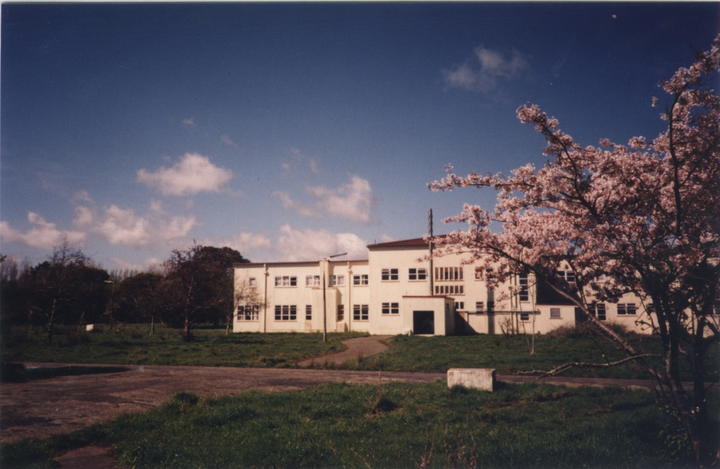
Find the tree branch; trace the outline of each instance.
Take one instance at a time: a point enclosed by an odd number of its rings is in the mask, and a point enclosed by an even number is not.
[[[626,357],[617,361],[605,363],[600,363],[580,362],[578,361],[565,363],[550,370],[529,370],[519,371],[518,374],[525,375],[533,375],[540,374],[540,377],[552,376],[557,375],[573,367],[586,368],[607,368],[617,366],[634,360],[652,357],[659,358],[661,355],[646,353]]]

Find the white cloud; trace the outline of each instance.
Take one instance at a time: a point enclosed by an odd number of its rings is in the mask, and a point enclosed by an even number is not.
[[[137,173],[137,181],[159,190],[161,194],[177,196],[193,194],[200,192],[220,192],[232,177],[232,171],[215,166],[207,157],[194,153],[187,153],[174,165],[168,168],[162,167],[153,172],[141,168]]]
[[[337,216],[361,223],[368,223],[371,218],[371,211],[373,202],[372,189],[368,180],[352,175],[349,182],[335,188],[330,188],[323,186],[307,186],[306,189],[315,199],[312,204],[306,204],[293,199],[286,192],[278,191],[272,193],[280,199],[284,208],[294,209],[303,216],[326,216],[330,215]]]
[[[222,241],[219,245],[230,247],[244,254],[255,249],[271,248],[272,244],[271,240],[267,237],[261,234],[258,234],[246,232],[242,232],[226,240]]]
[[[238,146],[237,143],[232,140],[227,134],[223,134],[220,138],[221,142],[227,146],[236,147]]]
[[[153,213],[149,216],[137,216],[132,209],[123,209],[113,204],[106,208],[104,215],[95,228],[95,231],[102,235],[110,244],[121,245],[136,247],[158,244],[185,237],[197,223],[194,216],[183,216],[163,217]]]
[[[305,260],[316,260],[323,257],[346,252],[349,259],[363,259],[367,258],[366,242],[353,233],[334,233],[324,230],[301,229],[297,230],[288,225],[283,225],[280,229],[280,235],[276,244],[276,249],[283,259],[288,261]]]
[[[193,127],[196,126],[196,123],[193,118],[186,118],[181,121],[182,124],[189,127]]]
[[[19,242],[35,248],[50,249],[65,242],[71,244],[82,243],[86,238],[86,233],[82,232],[66,230],[59,230],[54,223],[48,222],[35,212],[28,212],[27,220],[34,226],[24,233],[13,228],[5,221],[0,221],[0,237],[6,242]]]
[[[300,214],[304,216],[314,217],[320,215],[319,212],[312,207],[308,205],[298,201],[292,199],[287,192],[281,191],[274,191],[272,195],[280,199],[282,204],[284,208],[289,209],[294,209]]]
[[[79,227],[87,227],[92,225],[94,221],[94,216],[93,211],[89,208],[85,206],[75,206],[75,215],[73,220],[73,224]]]
[[[319,199],[318,206],[322,209],[332,214],[358,222],[366,223],[370,221],[370,214],[373,200],[371,187],[368,180],[357,176],[351,176],[350,182],[335,188],[329,188],[322,186],[312,186],[307,188],[310,193]]]
[[[487,93],[494,90],[497,86],[499,79],[511,79],[516,77],[523,71],[528,68],[528,62],[520,53],[514,50],[509,56],[504,56],[499,52],[480,46],[474,49],[474,58],[443,72],[444,79],[449,86],[483,93]]]
[[[311,171],[315,174],[319,174],[320,171],[319,168],[317,160],[314,158],[310,158],[308,161],[309,167]]]
[[[85,190],[81,190],[79,191],[78,191],[72,196],[71,201],[75,203],[89,203],[91,204],[95,202],[93,200],[89,193]]]

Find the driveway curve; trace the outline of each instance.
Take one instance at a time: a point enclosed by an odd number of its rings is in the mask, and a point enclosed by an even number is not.
[[[361,358],[377,354],[386,351],[388,347],[385,341],[392,336],[386,335],[376,335],[374,336],[368,336],[349,339],[342,342],[347,348],[340,352],[324,355],[303,360],[297,363],[298,366],[304,367],[329,364],[332,365],[339,365],[349,361],[355,361]]]

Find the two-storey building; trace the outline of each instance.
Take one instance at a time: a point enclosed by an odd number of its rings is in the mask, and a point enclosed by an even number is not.
[[[429,242],[420,238],[368,245],[368,260],[322,260],[305,262],[275,262],[239,264],[235,266],[235,332],[279,332],[360,331],[372,334],[426,334],[443,335],[464,332],[489,333],[546,333],[558,327],[573,325],[581,318],[570,303],[538,289],[530,275],[521,274],[492,290],[482,281],[475,265],[464,263],[461,255],[429,256]],[[629,329],[641,332],[649,330],[640,323],[641,306],[635,297],[627,295],[618,303],[598,303],[593,307],[599,320],[619,323]],[[572,273],[562,272],[568,282],[572,283]]]

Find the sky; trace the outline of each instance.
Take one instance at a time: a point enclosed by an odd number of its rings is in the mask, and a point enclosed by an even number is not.
[[[255,262],[312,259],[344,252],[351,258],[367,258],[365,244],[423,236],[427,231],[427,210],[434,209],[436,234],[465,227],[441,222],[470,202],[492,209],[496,194],[469,188],[448,193],[429,192],[426,184],[443,176],[446,164],[454,164],[455,172],[504,173],[530,162],[543,165],[543,139],[514,116],[518,106],[533,102],[560,120],[560,127],[582,143],[595,145],[603,137],[623,143],[635,135],[656,136],[664,126],[658,116],[665,99],[658,85],[679,67],[690,64],[696,52],[707,49],[720,28],[720,3],[483,3],[59,4],[2,4],[0,179],[0,253],[33,263],[43,260],[65,239],[107,269],[143,269],[167,259],[171,251],[197,244],[232,247]],[[654,95],[661,99],[657,109],[650,105]]]

